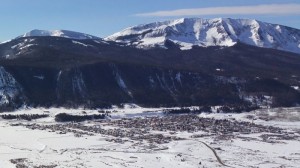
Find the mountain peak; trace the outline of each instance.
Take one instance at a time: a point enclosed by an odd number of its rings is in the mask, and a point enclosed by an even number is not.
[[[158,46],[165,47],[165,42],[168,40],[173,42],[179,45],[181,49],[190,49],[194,46],[208,47],[209,46],[222,46],[229,47],[234,45],[238,42],[259,47],[276,49],[286,51],[297,53],[300,53],[300,30],[276,24],[267,23],[252,19],[243,19],[221,18],[208,19],[198,18],[182,18],[180,19],[172,20],[139,25],[131,27],[107,37],[104,39],[125,43],[128,45],[133,45],[139,48],[150,48]]]
[[[18,37],[23,37],[40,36],[48,36],[61,37],[75,39],[101,39],[98,37],[94,36],[83,33],[75,32],[76,31],[62,30],[43,30],[35,29],[28,32],[23,35],[22,35]]]

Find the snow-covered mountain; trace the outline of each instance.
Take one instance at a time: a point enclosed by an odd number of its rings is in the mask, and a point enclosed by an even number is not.
[[[50,36],[61,37],[75,39],[100,39],[99,37],[93,36],[88,34],[82,33],[66,30],[39,30],[37,29],[33,30],[24,34],[18,37],[24,37],[41,36]]]
[[[255,46],[266,48],[271,48],[286,51],[297,53],[300,53],[300,30],[276,24],[272,24],[250,19],[240,19],[220,18],[212,19],[190,18],[182,18],[182,19],[160,22],[158,22],[130,27],[120,32],[114,34],[105,38],[105,40],[109,40],[126,43],[128,45],[133,45],[139,48],[149,48],[157,46],[166,47],[165,44],[166,40],[169,40],[180,45],[182,49],[190,49],[195,45],[204,47],[211,46],[232,46],[239,42]]]

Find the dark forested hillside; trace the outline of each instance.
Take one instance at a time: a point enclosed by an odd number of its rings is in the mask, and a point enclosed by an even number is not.
[[[280,106],[293,106],[300,103],[300,92],[290,86],[298,86],[300,73],[300,55],[292,53],[239,44],[231,47],[209,47],[205,48],[195,47],[190,50],[180,50],[176,45],[169,41],[170,49],[155,48],[144,50],[123,46],[117,43],[92,40],[75,40],[57,37],[29,37],[25,38],[19,38],[7,43],[0,45],[0,104],[2,110],[13,109],[24,104],[35,106],[63,106],[70,107],[83,106],[91,108],[110,106],[111,104],[136,103],[143,106],[177,106],[200,105],[234,105],[257,106],[263,105]]]

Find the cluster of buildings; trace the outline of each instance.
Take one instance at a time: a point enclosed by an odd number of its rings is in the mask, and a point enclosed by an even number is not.
[[[202,131],[214,134],[229,134],[240,133],[244,134],[265,132],[270,133],[282,133],[282,129],[276,127],[259,125],[249,122],[245,122],[233,120],[224,119],[204,118],[191,114],[186,115],[169,115],[161,117],[137,118],[131,118],[118,120],[114,120],[108,123],[110,124],[108,125],[117,126],[120,128],[138,128],[142,130],[170,131],[173,132],[181,132],[185,131],[190,132],[195,132]]]
[[[99,134],[107,136],[107,141],[112,141],[118,143],[125,143],[126,141],[141,142],[146,141],[150,143],[159,144],[168,143],[174,140],[180,140],[184,139],[175,135],[179,132],[184,132],[195,133],[191,136],[195,138],[205,136],[218,135],[220,140],[228,140],[239,134],[262,133],[262,132],[282,135],[287,133],[281,129],[276,127],[259,125],[249,122],[244,122],[233,120],[224,119],[204,118],[191,114],[186,114],[182,115],[169,115],[157,117],[135,118],[126,118],[114,120],[99,120],[88,123],[84,122],[72,122],[60,124],[51,124],[47,125],[34,123],[26,124],[22,123],[21,125],[31,129],[47,130],[51,132],[56,132],[61,134],[72,133],[78,137],[85,135],[90,136],[97,134]]]

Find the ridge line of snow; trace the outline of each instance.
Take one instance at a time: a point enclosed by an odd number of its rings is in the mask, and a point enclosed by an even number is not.
[[[161,47],[166,48],[166,40],[171,41],[180,46],[182,50],[191,49],[194,45],[202,47],[215,46],[220,46],[229,47],[234,45],[238,42],[258,47],[269,48],[291,52],[300,54],[300,30],[282,25],[263,22],[252,19],[242,19],[220,18],[211,19],[191,18],[182,18],[180,19],[172,20],[139,25],[130,27],[104,38],[104,40],[120,42],[130,45],[136,46],[138,48],[142,48],[146,49],[154,47]]]

